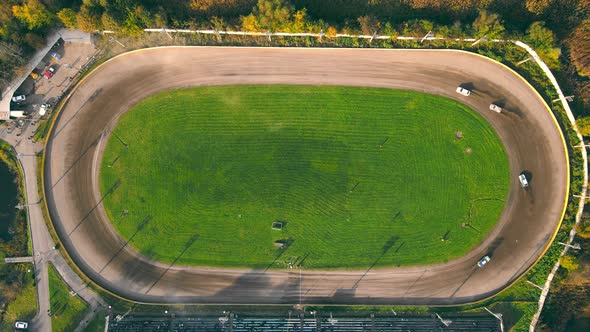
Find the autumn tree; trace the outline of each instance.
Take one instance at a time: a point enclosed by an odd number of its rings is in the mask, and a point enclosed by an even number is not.
[[[102,28],[101,18],[102,14],[96,7],[91,7],[83,5],[79,11],[76,16],[76,20],[78,28],[84,31],[91,31],[98,30]]]
[[[576,120],[576,124],[578,128],[583,136],[590,136],[590,117],[586,116],[588,117],[581,117]]]
[[[37,0],[29,0],[20,5],[16,5],[12,7],[12,11],[14,16],[26,25],[29,30],[35,30],[41,28],[50,24],[52,20],[52,14],[47,9],[44,4]]]
[[[226,24],[225,20],[221,17],[213,16],[210,21],[213,29],[219,31],[224,31],[227,24]]]
[[[307,11],[306,9],[302,9],[295,12],[291,25],[291,30],[295,32],[303,32],[307,30],[308,26]]]
[[[237,16],[241,14],[248,13],[256,3],[256,0],[190,0],[189,7],[201,14],[208,16],[226,17]]]
[[[560,260],[561,264],[561,266],[570,272],[575,270],[579,268],[579,264],[577,262],[576,258],[570,255],[565,255],[567,256],[563,256]]]
[[[257,17],[253,14],[248,14],[250,15],[240,17],[242,30],[249,32],[252,32],[261,31],[262,29]]]
[[[359,23],[361,30],[364,35],[372,35],[378,31],[380,27],[380,23],[376,17],[370,15],[366,15],[358,18],[357,20]]]
[[[525,7],[528,11],[537,15],[540,15],[546,11],[552,4],[554,0],[526,0],[525,3]]]
[[[480,38],[485,37],[489,39],[501,38],[505,29],[501,22],[500,18],[497,14],[488,12],[487,10],[480,10],[478,15],[472,25],[475,32],[475,37]]]
[[[66,28],[73,29],[77,29],[77,27],[76,12],[70,8],[65,8],[57,12],[57,16],[64,25]]]
[[[286,0],[258,0],[257,6],[253,9],[253,13],[257,18],[261,28],[271,31],[276,31],[283,27],[285,27],[290,21],[294,11],[294,7]]]
[[[106,11],[102,13],[100,20],[100,24],[103,29],[108,30],[115,31],[119,31],[121,30],[121,26],[118,20],[111,14],[107,11]]]
[[[580,24],[574,31],[568,41],[568,45],[570,49],[570,57],[576,68],[579,75],[586,76],[590,76],[590,19],[587,19]]]
[[[36,49],[40,49],[44,47],[46,43],[45,44],[45,39],[39,35],[33,32],[28,32],[27,34],[26,32],[24,39],[25,41],[31,48]]]
[[[336,28],[332,26],[328,26],[325,33],[327,37],[336,37],[336,36],[338,32]]]
[[[0,26],[2,26],[6,24],[11,20],[13,16],[11,4],[8,2],[4,1],[0,1]]]

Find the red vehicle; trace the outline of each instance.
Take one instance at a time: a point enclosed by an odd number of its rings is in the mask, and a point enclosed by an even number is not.
[[[47,71],[44,74],[44,76],[48,79],[49,79],[54,75],[55,71],[56,70],[52,67],[49,67]]]

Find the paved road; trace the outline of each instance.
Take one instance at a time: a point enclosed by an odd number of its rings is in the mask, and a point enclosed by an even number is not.
[[[161,48],[128,54],[110,61],[86,80],[72,96],[59,118],[47,147],[46,179],[47,197],[54,225],[70,254],[85,273],[102,286],[130,299],[146,302],[257,303],[316,303],[435,304],[465,303],[496,293],[524,272],[544,250],[560,221],[567,189],[567,166],[560,132],[541,99],[519,78],[497,63],[464,52],[428,50],[287,49],[236,48]],[[259,271],[255,270],[185,267],[157,263],[139,255],[120,238],[106,217],[97,184],[100,157],[106,141],[119,116],[140,100],[160,90],[202,85],[243,84],[273,84],[277,83],[387,87],[423,91],[460,100],[484,116],[496,130],[504,144],[510,161],[511,187],[508,201],[497,226],[481,245],[465,256],[444,264],[411,267],[337,271],[302,271],[285,270]],[[525,169],[531,178],[528,190],[520,189],[516,176]],[[504,101],[507,111],[499,115],[487,109],[489,102]],[[472,97],[462,97],[453,91],[460,83],[473,87]],[[477,269],[474,264],[482,255],[490,253],[493,259],[485,268]]]
[[[30,125],[26,132],[19,137],[13,136],[6,137],[5,139],[14,146],[24,174],[26,196],[28,205],[27,207],[31,233],[35,271],[38,307],[38,311],[31,325],[31,329],[37,331],[51,331],[51,321],[47,313],[50,308],[49,283],[48,280],[48,255],[54,246],[54,244],[49,234],[43,218],[43,214],[39,202],[41,198],[37,189],[37,162],[36,153],[41,150],[43,144],[36,144],[25,138],[31,135],[34,130]],[[26,133],[30,130],[30,134]]]
[[[37,159],[35,155],[43,149],[43,144],[35,143],[27,138],[32,135],[36,127],[28,126],[19,137],[15,135],[20,131],[16,130],[11,133],[4,131],[0,134],[1,138],[14,146],[18,158],[21,164],[24,175],[28,214],[30,224],[33,250],[33,257],[19,257],[21,259],[34,261],[35,269],[38,311],[31,324],[31,331],[51,331],[51,320],[47,313],[50,308],[50,300],[48,276],[48,263],[52,264],[69,287],[77,292],[80,297],[90,306],[93,317],[100,306],[105,308],[106,304],[96,293],[91,291],[65,261],[58,251],[54,249],[54,243],[49,233],[44,220],[37,183]]]

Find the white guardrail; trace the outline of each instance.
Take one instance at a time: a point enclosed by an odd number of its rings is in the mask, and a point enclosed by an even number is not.
[[[470,42],[474,45],[482,41],[503,42],[513,42],[518,46],[526,50],[541,68],[556,90],[558,94],[567,116],[580,141],[580,145],[575,147],[581,147],[582,151],[584,174],[584,182],[582,190],[580,194],[580,200],[575,220],[575,225],[570,232],[568,242],[560,256],[567,254],[569,247],[573,242],[576,231],[576,226],[580,223],[585,203],[588,186],[588,164],[587,153],[583,138],[575,122],[575,118],[563,93],[557,81],[549,68],[532,48],[523,42],[498,39],[494,39],[488,40],[484,37],[478,39],[474,38],[454,38],[436,37],[430,32],[423,37],[403,36],[362,35],[344,34],[338,34],[328,37],[323,31],[319,33],[256,32],[232,31],[204,30],[172,29],[158,28],[143,29],[146,32],[152,32],[165,33],[171,38],[170,33],[206,34],[213,35],[232,35],[265,36],[270,39],[274,36],[332,38],[356,38],[374,40],[372,39],[383,40],[389,39],[406,40],[418,40],[422,42],[426,40],[446,40]],[[558,260],[552,269],[545,282],[542,291],[538,304],[538,309],[531,322],[529,329],[530,332],[534,331],[542,310],[554,276],[560,266],[560,261]],[[114,31],[106,30],[102,34],[114,34]]]
[[[566,112],[568,118],[580,142],[580,146],[583,159],[584,179],[579,206],[575,220],[575,225],[570,232],[567,244],[560,255],[560,257],[564,256],[568,251],[573,242],[576,232],[576,228],[580,223],[585,203],[588,186],[588,163],[586,147],[582,136],[575,122],[575,118],[563,93],[556,79],[548,67],[531,47],[524,43],[516,40],[515,44],[523,48],[534,58],[536,62],[541,68],[554,86],[559,96],[559,98]],[[548,276],[542,290],[537,311],[533,317],[529,329],[530,332],[534,331],[542,310],[554,276],[560,266],[560,260],[558,260]]]

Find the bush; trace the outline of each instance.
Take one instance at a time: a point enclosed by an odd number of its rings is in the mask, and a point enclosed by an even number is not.
[[[576,120],[576,125],[577,123],[578,128],[583,136],[590,136],[590,117],[581,117]]]

